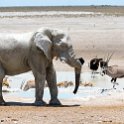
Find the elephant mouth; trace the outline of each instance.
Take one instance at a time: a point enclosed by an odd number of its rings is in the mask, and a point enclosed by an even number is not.
[[[75,67],[80,68],[84,63],[85,62],[83,58],[74,59],[76,58],[74,58],[68,59],[64,57],[60,57],[60,61],[64,63],[66,63],[71,66],[75,68]]]
[[[64,63],[67,63],[67,59],[64,57],[60,57],[60,61]]]

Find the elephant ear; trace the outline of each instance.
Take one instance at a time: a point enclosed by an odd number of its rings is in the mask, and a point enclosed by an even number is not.
[[[40,50],[44,52],[45,56],[50,60],[52,58],[51,55],[51,51],[52,43],[50,39],[46,36],[44,36],[39,33],[36,35],[34,42],[35,40],[36,46],[36,47],[40,49]]]

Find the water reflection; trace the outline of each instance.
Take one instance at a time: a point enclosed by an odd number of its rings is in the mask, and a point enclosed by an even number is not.
[[[72,93],[74,88],[74,85],[66,88],[58,88],[59,90],[59,97],[60,99],[80,100],[87,100],[101,96],[105,96],[109,94],[107,93],[110,92],[110,90],[114,92],[116,91],[110,88],[114,87],[113,86],[113,84],[111,82],[111,78],[107,76],[102,76],[99,74],[95,75],[94,79],[93,77],[92,79],[91,72],[86,72],[81,74],[81,82],[84,83],[89,82],[93,83],[93,85],[92,87],[86,86],[88,87],[80,86],[77,94],[75,95]],[[35,97],[35,89],[29,89],[29,90],[25,92],[20,89],[22,82],[26,82],[27,80],[34,79],[34,78],[31,72],[23,74],[11,77],[11,76],[9,77],[10,83],[11,88],[7,90],[11,91],[10,92],[4,93],[4,97],[14,97],[27,99],[34,99]],[[57,72],[57,82],[67,81],[71,81],[74,82],[74,73],[72,72]],[[121,79],[117,79],[117,82],[120,84],[116,86],[117,89],[115,90],[120,92],[124,92],[123,90],[124,86],[124,80],[123,78]],[[50,99],[49,90],[50,89],[46,88],[45,87],[44,98],[49,99]],[[104,91],[106,92],[101,93],[102,91],[102,89],[110,89],[108,92]]]

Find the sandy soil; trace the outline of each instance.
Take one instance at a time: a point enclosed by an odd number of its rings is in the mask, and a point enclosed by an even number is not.
[[[1,112],[0,118],[1,124],[11,124],[15,123],[20,124],[35,124],[35,123],[39,124],[43,123],[44,124],[122,124],[124,123],[124,119],[123,117],[124,113],[123,108],[124,110],[124,106],[117,106],[97,107],[93,106],[91,107],[75,106],[57,107],[42,107],[22,106],[8,106],[4,107],[0,107],[0,114]]]
[[[105,15],[98,16],[90,15],[82,17],[78,16],[60,16],[58,17],[54,16],[32,17],[28,17],[0,18],[0,32],[4,33],[9,32],[7,33],[18,32],[27,32],[31,31],[36,30],[40,27],[47,27],[58,28],[66,31],[70,34],[73,46],[76,53],[77,57],[82,57],[85,59],[85,63],[83,67],[82,71],[89,71],[88,64],[91,58],[96,56],[101,57],[106,57],[108,53],[115,52],[109,64],[117,64],[124,65],[124,48],[123,50],[124,42],[124,16],[114,16],[115,13],[111,13],[111,16]],[[74,105],[79,103],[76,101],[72,102],[70,106],[54,107],[36,107],[28,105],[21,106],[20,104],[13,106],[0,106],[0,123],[7,124],[11,124],[16,123],[21,124],[35,124],[33,123],[42,124],[40,123],[49,124],[84,124],[90,123],[98,124],[96,123],[109,124],[120,124],[124,123],[124,102],[123,100],[118,103],[114,102],[114,99],[101,100],[97,100],[93,101],[85,102],[85,104],[79,104],[78,106]],[[60,61],[55,61],[55,67],[57,71],[64,70],[69,71],[73,69],[65,64],[58,62]],[[66,106],[66,101],[65,104]]]

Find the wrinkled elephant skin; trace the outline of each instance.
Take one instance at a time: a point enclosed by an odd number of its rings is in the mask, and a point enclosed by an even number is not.
[[[69,37],[66,33],[60,30],[47,28],[42,28],[34,32],[15,34],[0,34],[0,86],[0,104],[3,105],[5,104],[2,94],[2,81],[6,74],[7,75],[14,75],[26,72],[32,70],[35,79],[36,91],[35,95],[36,95],[35,105],[44,105],[46,104],[43,100],[44,89],[45,81],[47,81],[50,91],[51,99],[49,103],[51,105],[59,105],[61,104],[59,100],[58,99],[58,91],[56,83],[56,74],[53,63],[53,58],[56,57],[60,59],[62,61],[64,61],[75,69],[76,73],[76,87],[74,93],[76,93],[78,86],[80,75],[82,63],[80,59],[75,59],[75,56],[74,51],[71,44],[68,42],[70,38]]]

